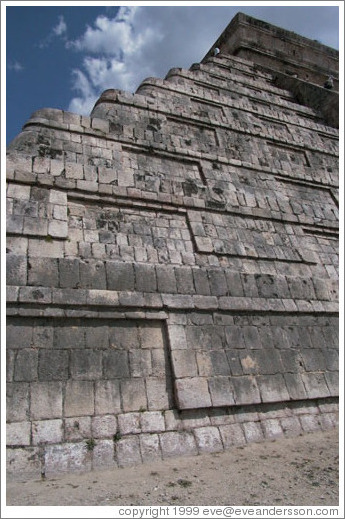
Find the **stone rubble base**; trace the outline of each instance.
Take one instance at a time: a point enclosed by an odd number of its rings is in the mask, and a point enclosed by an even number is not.
[[[7,471],[9,479],[27,479],[50,476],[58,473],[77,472],[117,468],[176,457],[218,452],[248,443],[275,439],[281,437],[292,437],[315,431],[331,429],[338,424],[338,401],[335,397],[308,401],[288,402],[221,408],[181,411],[173,410],[125,413],[117,415],[110,414],[96,417],[80,416],[74,418],[46,420],[38,422],[24,422],[7,424]],[[30,448],[24,444],[29,436],[32,440]]]

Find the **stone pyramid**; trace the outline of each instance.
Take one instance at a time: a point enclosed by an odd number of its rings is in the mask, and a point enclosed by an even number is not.
[[[331,71],[336,78],[337,54],[335,50],[239,13],[215,44],[221,51],[215,56],[212,48],[203,60],[189,69],[171,69],[165,79],[147,78],[133,95],[116,89],[103,92],[89,117],[49,108],[35,112],[8,148],[7,293],[7,393],[8,472],[14,477],[129,465],[174,456],[220,451],[242,443],[334,427],[337,417],[338,371],[338,163],[337,92],[323,89],[323,80]]]

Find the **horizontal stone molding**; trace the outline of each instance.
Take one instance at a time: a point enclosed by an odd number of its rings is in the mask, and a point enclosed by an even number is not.
[[[248,311],[294,313],[338,313],[339,307],[337,301],[301,300],[274,298],[263,299],[259,297],[255,298],[245,297],[189,295],[177,294],[156,294],[132,292],[125,291],[121,292],[117,291],[85,289],[53,289],[45,287],[30,287],[10,286],[8,292],[9,298],[7,303],[18,303],[14,306],[8,306],[12,316],[14,310],[19,314],[21,304],[27,303],[42,307],[49,306],[48,312],[53,312],[55,307],[64,307],[68,306],[77,307],[84,306],[122,308],[131,307],[149,309],[167,309],[186,310],[197,309],[201,310]]]

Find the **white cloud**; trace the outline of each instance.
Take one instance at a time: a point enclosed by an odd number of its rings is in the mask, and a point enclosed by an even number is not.
[[[92,25],[87,27],[77,40],[67,42],[66,47],[83,54],[82,65],[74,74],[73,88],[79,95],[71,100],[69,109],[73,111],[78,107],[83,107],[83,113],[89,113],[90,99],[96,100],[104,89],[113,88],[135,92],[143,79],[149,76],[164,77],[170,68],[175,67],[189,68],[193,62],[200,61],[237,12],[241,11],[290,30],[297,26],[299,32],[310,29],[312,33],[327,32],[327,24],[322,10],[317,12],[311,8],[298,7],[298,20],[296,20],[296,11],[292,8],[272,7],[197,6],[174,6],[156,7],[133,6],[120,8],[115,17],[102,15],[97,17]],[[334,26],[331,22],[328,27],[328,35]],[[82,86],[80,78],[82,74],[83,80]]]
[[[23,70],[25,68],[17,61],[12,61],[7,64],[7,68],[16,72],[19,72]]]
[[[61,14],[58,18],[58,23],[54,26],[52,28],[50,32],[47,37],[44,38],[38,45],[39,48],[44,49],[42,48],[47,48],[51,43],[55,37],[60,37],[64,40],[66,40],[67,26],[63,16]]]
[[[66,24],[63,16],[59,16],[59,21],[57,25],[52,29],[53,33],[57,36],[61,36],[62,34],[66,33],[67,29],[67,25]]]
[[[196,56],[201,59],[213,42],[214,37],[224,28],[224,16],[217,9],[211,9],[213,16],[210,20],[204,8],[195,10],[188,7],[121,7],[114,19],[103,15],[97,17],[92,27],[88,26],[85,31],[77,40],[66,43],[67,48],[72,48],[85,54],[81,71],[87,84],[96,99],[104,89],[113,88],[135,91],[144,78],[150,76],[163,77],[172,66],[182,66],[189,67]],[[80,96],[72,99],[69,109],[79,106],[89,106],[84,101],[84,93],[80,87],[79,76],[75,74],[73,86]],[[203,20],[199,25],[198,18]],[[190,42],[186,47],[185,41]],[[203,31],[199,30],[202,25]]]

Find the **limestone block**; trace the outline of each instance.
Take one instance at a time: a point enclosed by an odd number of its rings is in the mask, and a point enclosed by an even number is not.
[[[28,248],[28,254],[30,258],[35,257],[44,258],[48,257],[55,258],[60,258],[64,256],[64,245],[62,241],[42,239],[31,238],[28,243],[29,247]]]
[[[258,349],[262,347],[262,346],[259,333],[257,327],[253,326],[245,326],[241,329],[243,334],[245,345],[246,343],[247,348],[252,349]]]
[[[244,296],[244,293],[240,275],[239,273],[225,270],[225,274],[228,290],[229,295],[234,296],[240,297]]]
[[[235,325],[233,326],[226,326],[225,329],[225,335],[227,347],[231,349],[241,349],[246,347],[243,334],[243,328],[240,326]]]
[[[336,372],[327,372],[324,374],[326,380],[329,391],[331,396],[339,396],[339,374]]]
[[[140,449],[140,445],[139,438],[134,436],[120,439],[115,445],[116,451],[116,457],[118,465],[122,467],[140,464],[142,461]]]
[[[120,391],[119,380],[100,380],[96,381],[95,390],[95,410],[96,414],[117,413],[121,410]]]
[[[219,452],[223,450],[223,446],[221,438],[219,431],[217,427],[210,426],[208,427],[203,427],[195,429],[194,433],[196,440],[198,451],[201,453]]]
[[[243,429],[246,439],[248,443],[254,442],[258,442],[263,441],[264,437],[263,432],[261,428],[260,422],[244,422],[243,425]]]
[[[148,410],[165,410],[170,408],[172,404],[172,392],[171,383],[167,381],[165,377],[155,378],[151,377],[146,379],[146,386],[148,405]]]
[[[150,350],[145,350],[137,349],[129,352],[129,357],[130,369],[131,377],[146,377],[151,375],[152,371],[151,354]]]
[[[85,442],[79,442],[77,443],[66,443],[62,445],[47,445],[45,453],[45,475],[48,476],[58,473],[89,471],[91,470],[91,456],[86,447]]]
[[[91,417],[89,416],[84,417],[66,418],[64,422],[65,424],[64,432],[64,436],[66,441],[77,441],[89,438],[91,437]]]
[[[27,260],[25,256],[21,256],[12,254],[8,254],[6,258],[6,280],[8,285],[27,285]]]
[[[325,357],[324,356],[321,349],[316,348],[311,349],[301,349],[301,356],[306,371],[310,372],[311,371],[317,371],[321,370],[324,371],[326,367]]]
[[[157,289],[157,284],[155,267],[152,265],[139,264],[135,264],[134,266],[136,290],[140,292],[155,292]]]
[[[30,479],[39,478],[41,475],[41,460],[39,448],[27,448],[7,449],[6,456],[7,473],[9,478],[17,478],[19,473],[23,477]]]
[[[168,431],[177,431],[181,429],[183,429],[183,423],[181,419],[180,418],[180,411],[179,411],[175,409],[170,409],[172,410],[167,410],[164,412],[165,424],[165,430]]]
[[[177,287],[174,269],[172,267],[165,265],[158,265],[154,268],[156,269],[157,285],[158,291],[162,293],[168,293],[173,294],[177,292]]]
[[[281,426],[285,436],[292,437],[301,435],[302,431],[301,423],[300,422],[298,418],[299,417],[292,417],[294,416],[290,417],[282,418],[280,421]]]
[[[301,376],[309,398],[321,398],[331,396],[323,373],[302,373]]]
[[[13,422],[6,425],[6,446],[27,446],[31,443],[30,439],[31,433],[31,422]]]
[[[181,379],[175,381],[175,386],[178,404],[179,409],[185,409],[205,407],[211,407],[212,405],[210,395],[208,389],[207,379],[203,378],[193,377],[195,378]]]
[[[103,133],[108,134],[109,132],[109,121],[104,119],[96,118],[91,118],[91,127],[92,129],[101,131]]]
[[[92,418],[91,426],[92,436],[94,438],[102,438],[113,437],[117,431],[117,421],[115,415],[103,415],[101,416],[96,416]]]
[[[60,288],[77,288],[79,285],[79,262],[77,259],[63,258],[58,259],[59,283]]]
[[[122,351],[111,350],[103,352],[103,369],[104,377],[108,379],[121,378],[125,378],[130,376],[129,366],[128,359],[128,355],[127,351]],[[99,377],[101,373],[99,370]]]
[[[81,326],[76,326],[74,322],[68,321],[67,320],[60,323],[54,327],[54,337],[53,341],[54,345],[54,349],[58,350],[71,349],[83,349],[85,346],[85,329]],[[68,296],[66,299],[68,300]]]
[[[71,378],[83,380],[96,380],[102,378],[102,354],[100,351],[96,351],[92,349],[87,349],[83,350],[78,350],[72,351],[71,355],[70,370],[70,374]]]
[[[119,292],[119,302],[121,306],[130,307],[141,307],[145,306],[145,303],[144,294],[135,292]]]
[[[200,409],[192,410],[185,410],[180,412],[180,416],[181,424],[183,424],[183,429],[188,430],[197,429],[195,428],[205,427],[210,425],[209,410]]]
[[[15,199],[24,200],[30,200],[31,186],[29,186],[18,184],[11,183],[8,185],[7,192],[7,197]]]
[[[194,268],[192,269],[195,288],[196,293],[200,295],[204,295],[207,296],[211,294],[209,282],[207,272],[204,270],[198,268]]]
[[[161,460],[162,456],[159,439],[159,436],[156,434],[141,434],[140,437],[140,446],[141,454],[143,462],[151,462]]]
[[[290,396],[285,384],[284,377],[280,374],[257,376],[256,381],[260,391],[262,401],[267,402],[284,401],[289,400]]]
[[[219,429],[222,441],[225,449],[235,446],[240,446],[246,444],[246,439],[242,428],[240,424],[229,424],[227,425],[219,425]]]
[[[135,281],[134,274],[133,265],[129,263],[124,263],[118,262],[108,261],[104,264],[106,265],[107,285],[107,290],[117,290],[121,291],[126,290],[134,290],[134,285]],[[94,288],[100,288],[99,286]]]
[[[171,350],[176,350],[187,349],[187,342],[185,330],[185,327],[181,325],[169,325],[168,328],[168,332],[169,342]]]
[[[138,411],[147,410],[147,400],[144,381],[140,379],[136,379],[132,380],[121,380],[121,392],[124,412]]]
[[[180,432],[169,432],[163,433],[159,435],[162,452],[163,459],[179,456],[189,456],[198,454],[196,443],[193,434],[185,431]]]
[[[64,168],[64,162],[60,160],[55,159],[51,159],[50,166],[50,173],[53,177],[57,177],[61,175],[62,175]],[[64,193],[62,193],[58,191],[54,190],[55,193],[58,193],[62,195],[67,195]],[[67,197],[66,200],[67,202]]]
[[[18,234],[22,234],[24,225],[24,218],[22,215],[18,215],[8,214],[6,218],[6,229],[8,233]]]
[[[236,405],[252,404],[257,403],[261,401],[259,390],[255,379],[251,376],[240,376],[236,377],[232,377],[231,381],[233,386],[234,398]]]
[[[53,420],[43,420],[32,423],[32,440],[34,445],[57,443],[61,443],[63,439],[63,425],[62,420],[57,419]]]
[[[175,309],[190,309],[194,308],[194,305],[192,296],[188,295],[163,294],[162,296],[163,304],[165,307]]]
[[[49,304],[52,300],[52,292],[50,288],[38,287],[20,287],[19,292],[19,302],[32,303]]]
[[[94,470],[101,469],[111,469],[117,466],[115,459],[115,453],[114,444],[113,440],[97,440],[96,444],[93,449],[92,454],[92,467]]]
[[[64,404],[64,414],[66,417],[90,415],[94,415],[94,383],[90,381],[72,380],[68,380],[66,384],[66,390]]]
[[[192,269],[187,267],[181,267],[183,268],[175,267],[175,274],[177,286],[177,292],[181,294],[193,294],[195,291],[193,280]]]
[[[318,415],[309,415],[305,414],[307,415],[301,415],[299,418],[303,431],[308,432],[315,432],[321,429],[320,419]]]
[[[83,166],[84,165],[75,163],[69,162],[68,161],[65,165],[65,174],[67,179],[83,179],[84,177]]]
[[[146,349],[159,349],[163,350],[164,346],[163,332],[162,327],[162,322],[153,322],[147,321],[149,322],[144,322],[140,325],[139,332],[140,344],[141,348]]]
[[[13,350],[8,350],[7,348],[6,353],[6,382],[12,382],[13,380],[14,371],[15,355],[15,351]]]
[[[211,295],[220,296],[224,296],[228,294],[228,288],[226,279],[223,271],[219,269],[208,269],[208,273]]]
[[[214,310],[218,309],[218,298],[214,296],[208,296],[194,295],[193,298],[193,302],[196,309],[207,310]]]
[[[268,420],[263,420],[261,423],[265,438],[271,439],[275,439],[283,436],[284,434],[282,427],[281,427],[279,419],[266,419]]]
[[[110,348],[118,350],[128,350],[135,349],[140,347],[139,337],[139,333],[137,328],[134,323],[126,321],[120,321],[119,323],[109,328],[109,344]]]
[[[31,384],[31,400],[30,415],[31,419],[35,420],[59,418],[62,416],[62,382],[54,382],[48,381],[46,382],[36,382]]]
[[[11,254],[19,256],[24,256],[27,254],[28,246],[28,238],[24,237],[16,236],[7,236],[6,241],[6,249],[9,255]],[[7,231],[9,232],[8,228]]]
[[[6,389],[6,420],[9,422],[17,422],[26,421],[29,417],[29,384],[22,382],[18,382],[14,383],[8,383]]]
[[[80,272],[80,288],[99,289],[104,290],[107,288],[106,279],[106,274],[104,264],[102,261],[91,261],[85,260],[80,262],[79,268]]]
[[[55,219],[57,220],[53,220],[48,223],[48,233],[51,237],[56,238],[67,238],[68,234],[68,225],[66,221],[59,220]],[[46,232],[41,231],[40,233],[36,232],[36,234],[45,234]],[[37,225],[41,225],[38,222]],[[25,223],[24,221],[24,225],[25,227]]]
[[[38,352],[33,349],[23,349],[18,352],[16,357],[14,369],[14,381],[22,381],[26,382],[33,381],[37,380],[38,358]]]
[[[121,435],[134,434],[141,432],[140,413],[127,413],[118,415],[118,422],[119,430]]]
[[[140,422],[142,431],[146,433],[161,432],[165,432],[165,425],[164,416],[162,412],[158,411],[153,411],[151,412],[147,412],[141,413],[140,418]]]
[[[39,356],[39,367],[38,374],[39,380],[43,381],[54,380],[67,380],[69,377],[69,356],[68,351],[64,350],[51,350],[48,349],[40,351]]]
[[[59,283],[59,277],[58,260],[51,258],[42,258],[36,257],[29,260],[28,280],[28,284],[38,286],[57,287]]]
[[[337,413],[326,413],[324,414],[320,414],[319,419],[320,424],[322,430],[328,430],[333,428],[337,426],[338,424],[338,417]]]
[[[186,350],[173,350],[171,355],[174,372],[176,378],[193,377],[197,376],[198,372],[196,360],[194,351]]]
[[[230,379],[227,377],[214,377],[209,380],[208,384],[212,402],[213,406],[216,407],[235,405],[235,402],[233,394],[233,390]]]

